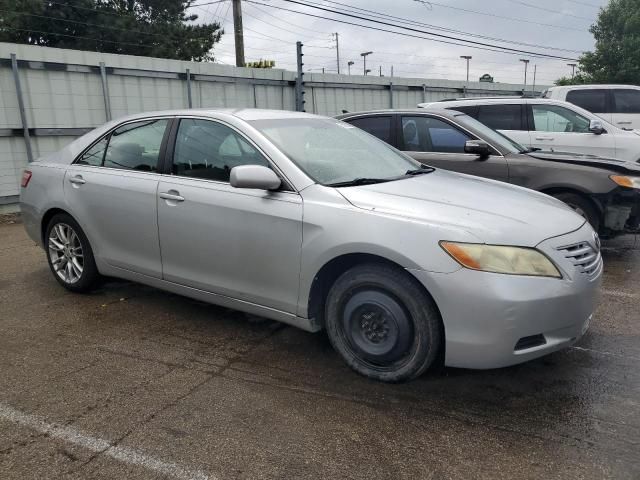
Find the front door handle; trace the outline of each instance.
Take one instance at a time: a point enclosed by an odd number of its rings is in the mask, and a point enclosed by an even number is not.
[[[633,123],[630,121],[620,121],[616,123],[619,125],[629,125]]]
[[[178,202],[182,202],[185,200],[184,197],[180,196],[178,191],[173,190],[168,191],[170,192],[162,192],[159,194],[160,198],[171,201]]]
[[[81,185],[86,183],[86,182],[81,175],[77,175],[69,178],[69,182],[76,185]]]
[[[554,137],[545,137],[541,136],[539,137],[535,137],[536,140],[550,140],[548,141],[554,140]]]

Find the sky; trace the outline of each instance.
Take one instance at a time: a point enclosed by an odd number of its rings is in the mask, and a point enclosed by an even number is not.
[[[348,22],[375,25],[361,20],[342,16],[282,0],[242,0],[246,61],[265,59],[276,60],[276,68],[296,69],[295,41],[302,41],[304,45],[304,71],[336,73],[337,64],[334,32],[338,33],[341,73],[347,73],[347,62],[352,60],[351,74],[363,74],[362,52],[373,51],[367,58],[367,69],[372,69],[371,75],[378,75],[381,67],[383,76],[390,76],[392,65],[394,76],[435,79],[466,80],[466,62],[460,55],[470,55],[469,78],[477,81],[482,74],[489,73],[496,82],[523,84],[525,64],[519,59],[529,59],[527,81],[531,86],[535,65],[537,85],[551,85],[558,77],[571,75],[570,60],[540,58],[524,53],[511,54],[484,50],[372,30],[336,22],[338,18]],[[577,59],[581,52],[593,50],[594,40],[588,28],[594,23],[600,9],[608,0],[439,0],[435,2],[420,0],[298,0],[330,9],[351,7],[353,14],[369,14],[354,8],[367,9],[381,15],[391,15],[430,26],[412,24],[412,28],[535,52]],[[226,32],[213,49],[217,62],[235,65],[232,1],[195,0],[190,12],[199,15],[197,22],[219,21]],[[283,8],[312,14],[324,18],[316,18],[282,10]],[[506,43],[479,37],[477,35],[519,43]],[[376,24],[378,28],[393,30],[400,29]],[[423,33],[405,32],[424,37]],[[387,17],[383,21],[398,22]],[[442,30],[455,30],[463,33]]]

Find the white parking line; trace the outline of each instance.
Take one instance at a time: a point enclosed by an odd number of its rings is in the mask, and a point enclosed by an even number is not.
[[[215,478],[201,471],[188,469],[172,462],[166,462],[147,455],[139,451],[125,447],[117,446],[107,440],[94,437],[74,428],[47,422],[39,416],[32,415],[21,412],[9,406],[0,403],[0,418],[32,429],[56,439],[62,440],[115,459],[128,464],[139,466],[170,477],[181,480],[215,480]]]
[[[620,291],[602,289],[601,292],[603,295],[607,295],[616,297],[625,298],[631,298],[633,299],[640,298],[640,294],[629,293]]]

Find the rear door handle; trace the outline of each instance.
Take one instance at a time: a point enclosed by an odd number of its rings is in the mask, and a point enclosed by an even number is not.
[[[619,121],[621,122],[617,122],[617,124],[622,125],[629,125],[633,123],[630,121]]]
[[[182,202],[185,200],[184,197],[180,196],[178,192],[172,191],[168,192],[162,192],[159,194],[160,198],[167,200],[178,202]],[[171,192],[175,192],[176,193],[171,193]]]
[[[85,184],[86,182],[82,177],[81,175],[77,175],[69,178],[69,182],[73,184],[80,185]]]
[[[536,140],[554,140],[554,137],[535,137]]]

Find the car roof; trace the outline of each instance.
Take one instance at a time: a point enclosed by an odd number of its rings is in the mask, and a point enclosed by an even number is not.
[[[536,103],[541,103],[562,105],[566,105],[567,102],[552,99],[524,97],[480,97],[476,98],[468,98],[463,100],[447,101],[442,101],[422,103],[418,105],[421,109],[453,109],[457,106],[490,105],[493,104],[513,104]]]
[[[144,112],[133,114],[120,118],[116,119],[118,122],[134,120],[140,118],[144,118],[162,116],[179,116],[202,115],[215,117],[221,115],[230,115],[246,121],[273,119],[304,118],[316,118],[319,116],[303,112],[269,109],[237,108],[196,108],[194,109],[184,109],[168,110]]]
[[[351,118],[358,116],[374,115],[381,114],[425,114],[426,112],[424,108],[409,108],[405,109],[383,109],[348,112],[333,117],[338,119]],[[438,112],[439,115],[450,117],[454,117],[465,114],[463,113],[444,110]]]
[[[556,86],[550,87],[546,90],[551,91],[574,90],[604,89],[633,89],[640,90],[640,87],[635,85],[613,84],[590,84],[588,85],[574,85]]]

